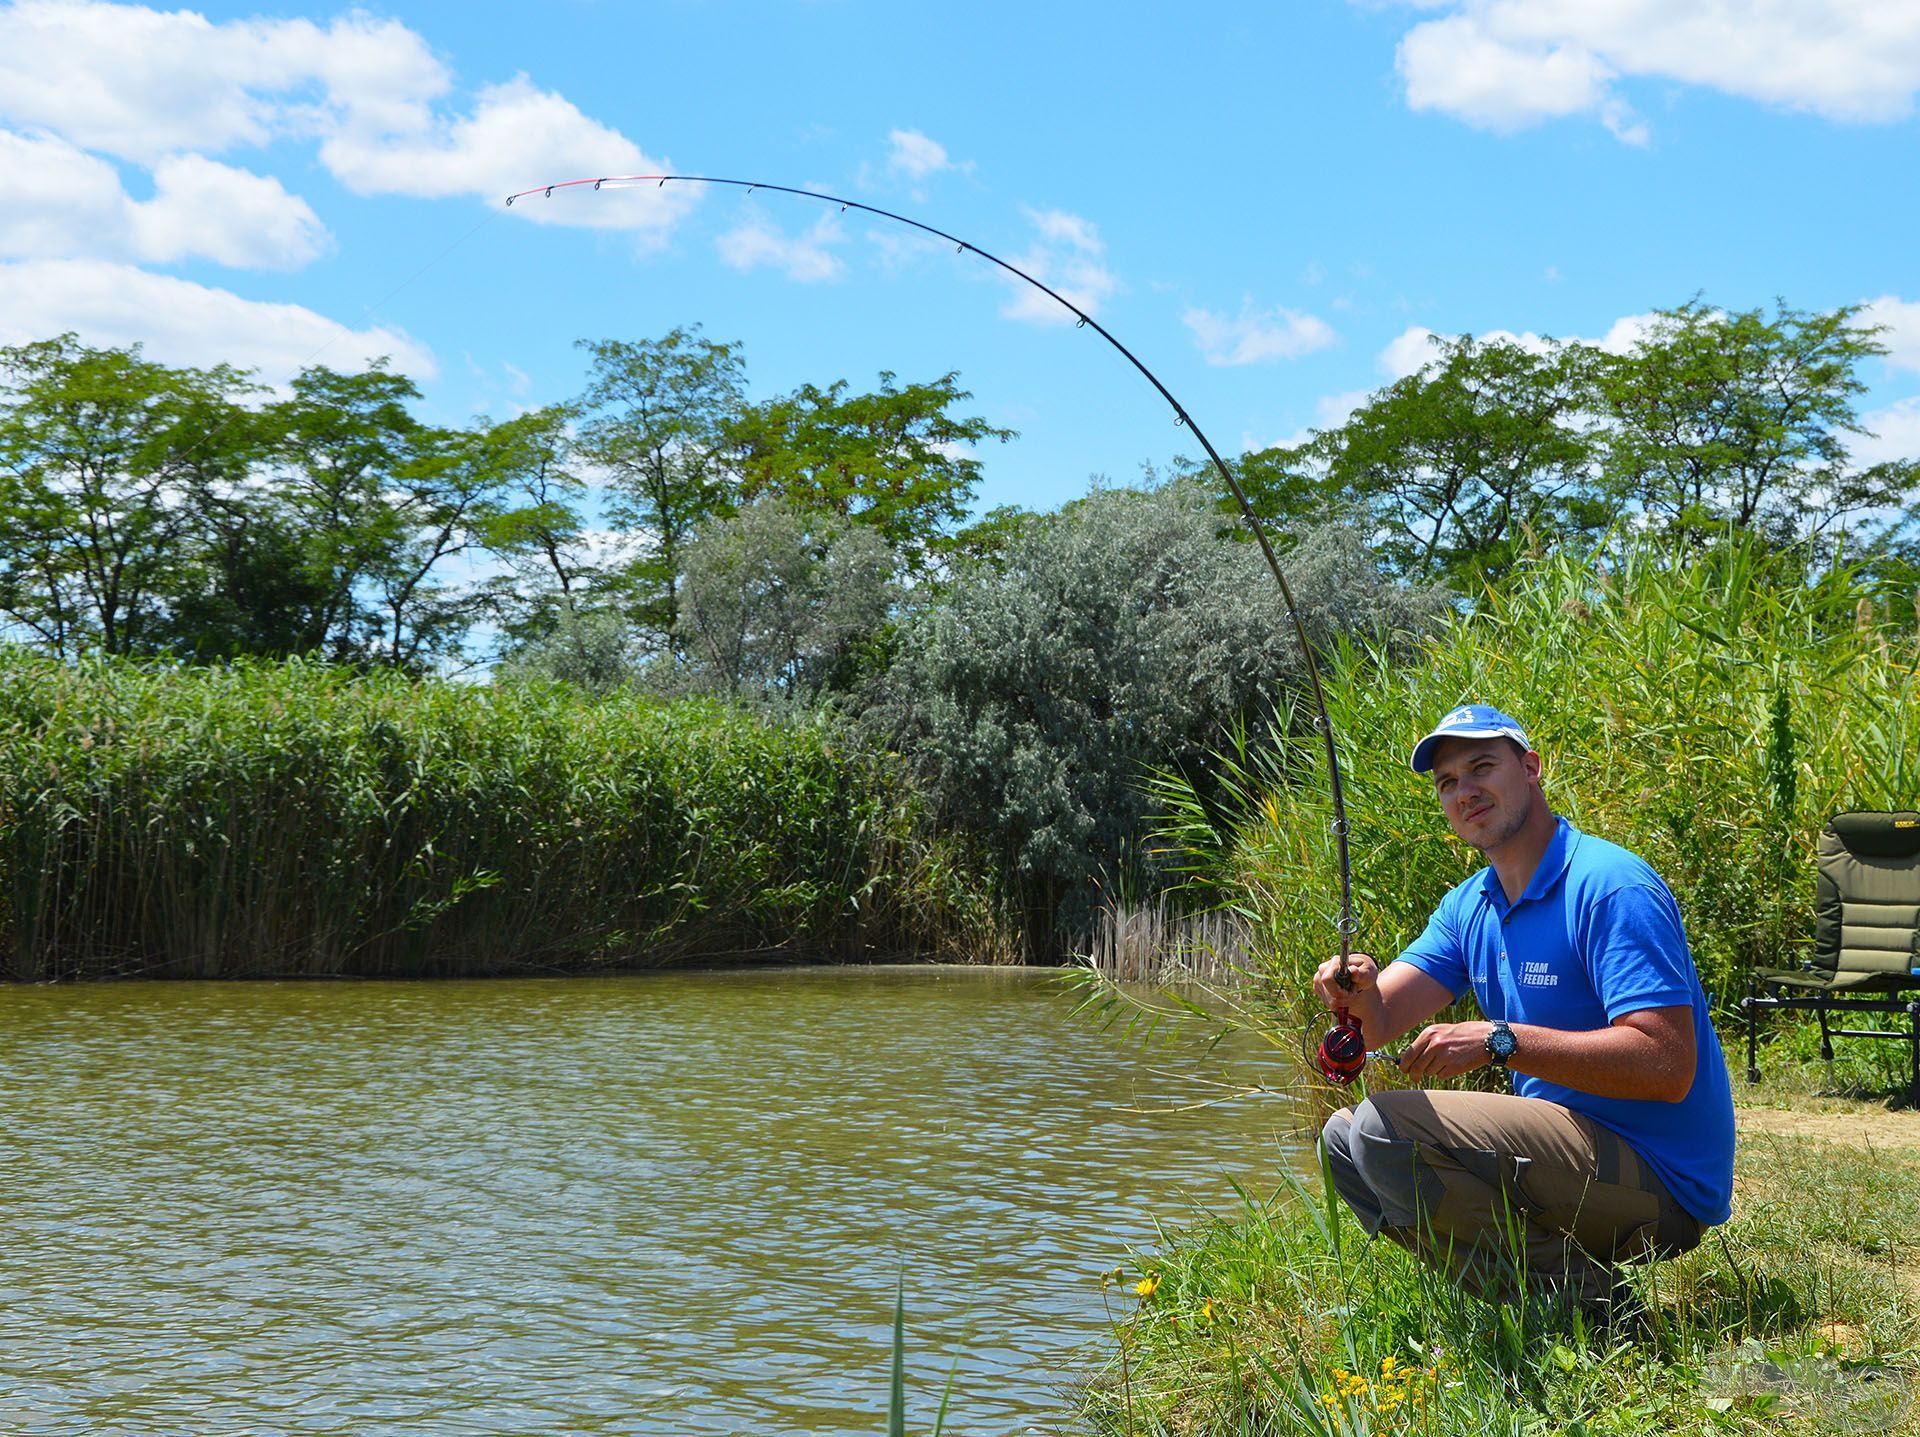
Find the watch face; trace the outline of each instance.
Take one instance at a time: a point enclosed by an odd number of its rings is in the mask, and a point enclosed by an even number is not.
[[[1517,1046],[1517,1040],[1509,1028],[1503,1025],[1494,1027],[1486,1038],[1485,1045],[1490,1054],[1497,1060],[1504,1060],[1512,1055]]]

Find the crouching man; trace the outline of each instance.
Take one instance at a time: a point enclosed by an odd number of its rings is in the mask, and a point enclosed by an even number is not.
[[[1442,810],[1459,839],[1484,853],[1489,865],[1446,894],[1421,935],[1383,969],[1363,953],[1351,956],[1351,990],[1339,985],[1340,959],[1329,960],[1315,973],[1315,993],[1329,1008],[1346,1007],[1376,1050],[1413,1031],[1470,990],[1483,1018],[1424,1026],[1404,1047],[1400,1067],[1415,1080],[1450,1079],[1490,1064],[1510,1071],[1512,1094],[1416,1089],[1380,1092],[1328,1119],[1322,1150],[1336,1190],[1364,1225],[1445,1266],[1468,1287],[1490,1298],[1512,1297],[1517,1285],[1565,1293],[1602,1319],[1619,1315],[1618,1263],[1681,1254],[1730,1214],[1735,1124],[1728,1076],[1673,895],[1647,862],[1556,817],[1542,792],[1540,758],[1515,720],[1485,705],[1468,705],[1448,714],[1411,754],[1413,771],[1431,775]]]

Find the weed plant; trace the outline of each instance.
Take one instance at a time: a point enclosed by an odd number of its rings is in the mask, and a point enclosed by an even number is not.
[[[698,955],[766,948],[831,959],[907,952],[990,957],[1008,951],[977,868],[921,824],[912,798],[880,763],[817,722],[769,723],[714,704],[591,697],[565,685],[458,686],[296,662],[193,669],[102,660],[70,664],[12,649],[0,653],[0,954],[5,976],[34,982],[103,976],[416,975],[667,963]]]

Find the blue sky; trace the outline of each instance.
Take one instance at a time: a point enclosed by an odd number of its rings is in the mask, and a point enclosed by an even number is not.
[[[1920,454],[1920,119],[1920,5],[1910,0],[1299,0],[1262,4],[922,5],[826,0],[208,6],[187,11],[65,0],[0,7],[0,344],[71,330],[176,363],[239,362],[277,383],[308,362],[348,367],[385,352],[422,384],[429,418],[503,415],[578,392],[581,337],[648,338],[684,324],[744,344],[752,390],[959,371],[978,412],[1022,436],[988,452],[980,503],[1051,507],[1083,491],[1094,472],[1123,480],[1183,449],[1167,409],[1117,355],[1008,287],[979,260],[807,199],[644,189],[501,204],[507,192],[582,175],[673,169],[815,188],[914,215],[1037,271],[1078,298],[1155,370],[1225,451],[1297,438],[1416,363],[1428,332],[1630,339],[1637,316],[1700,294],[1722,306],[1871,304],[1894,352],[1870,368],[1868,457]]]

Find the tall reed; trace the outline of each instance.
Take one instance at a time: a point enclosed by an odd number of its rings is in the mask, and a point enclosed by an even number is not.
[[[1749,967],[1791,961],[1811,940],[1812,845],[1827,816],[1839,809],[1920,805],[1920,671],[1914,634],[1874,622],[1876,594],[1843,568],[1810,579],[1752,544],[1733,543],[1701,555],[1630,543],[1607,555],[1542,557],[1458,615],[1408,663],[1350,648],[1328,665],[1328,704],[1341,745],[1350,820],[1359,948],[1387,958],[1417,933],[1441,895],[1482,861],[1451,837],[1428,783],[1406,769],[1406,754],[1439,716],[1463,701],[1491,702],[1520,718],[1543,755],[1549,799],[1580,826],[1641,853],[1674,887],[1707,988],[1734,997]],[[1240,743],[1226,758],[1223,794],[1208,802],[1171,774],[1156,785],[1167,817],[1159,840],[1201,892],[1239,909],[1254,924],[1259,963],[1276,984],[1296,993],[1336,941],[1335,865],[1327,787],[1310,727],[1294,722],[1291,734]]]
[[[454,973],[668,963],[701,953],[776,948],[826,958],[928,950],[958,956],[1006,952],[978,871],[954,846],[929,834],[890,768],[817,723],[768,723],[713,704],[589,698],[568,687],[479,688],[293,663],[194,669],[104,661],[71,664],[0,650],[0,972],[25,981],[116,975],[201,976]]]

